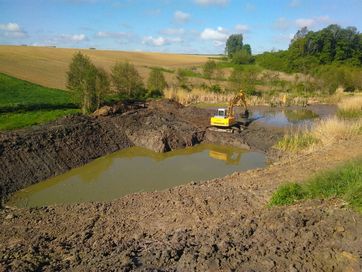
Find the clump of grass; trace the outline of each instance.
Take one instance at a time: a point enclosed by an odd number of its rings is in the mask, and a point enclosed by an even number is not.
[[[342,99],[342,101],[338,103],[338,110],[337,114],[339,117],[346,118],[358,118],[362,117],[362,96],[353,96]]]
[[[292,183],[288,183],[280,186],[273,195],[269,203],[270,206],[286,205],[290,205],[303,199],[326,199],[336,197],[345,200],[353,208],[362,213],[362,158],[358,159],[348,163],[336,169],[318,174],[303,184]]]
[[[339,141],[344,139],[348,139],[354,136],[362,133],[362,120],[350,120],[340,119],[336,117],[318,121],[312,126],[308,128],[300,129],[285,135],[276,145],[276,147],[284,151],[289,151],[294,152],[296,151],[307,150],[314,147],[318,145],[324,146],[335,143]]]
[[[270,207],[271,206],[290,205],[293,204],[297,201],[302,199],[306,197],[306,193],[301,185],[296,183],[290,183],[280,186],[278,189],[273,195],[269,203]]]
[[[276,147],[284,151],[289,151],[294,152],[302,150],[312,146],[318,143],[320,141],[316,138],[309,132],[298,131],[298,132],[286,134],[276,145]]]

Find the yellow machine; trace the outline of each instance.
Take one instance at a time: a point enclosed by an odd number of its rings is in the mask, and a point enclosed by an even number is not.
[[[237,121],[234,112],[234,108],[240,100],[245,108],[244,117],[248,117],[248,110],[245,95],[243,91],[241,90],[239,94],[238,94],[230,101],[227,109],[223,108],[219,108],[216,115],[212,117],[211,118],[210,122],[211,126],[225,128],[229,128],[237,124]]]

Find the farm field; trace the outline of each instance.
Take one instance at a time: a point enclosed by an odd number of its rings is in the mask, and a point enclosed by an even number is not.
[[[70,62],[74,53],[80,51],[90,57],[92,61],[96,65],[104,68],[108,71],[117,61],[128,61],[133,63],[137,68],[142,77],[146,78],[151,67],[177,68],[201,65],[208,60],[208,56],[172,54],[117,51],[78,49],[22,46],[0,46],[0,72],[25,80],[33,82],[47,87],[65,89],[66,87],[66,73]]]
[[[48,88],[9,76],[0,73],[0,130],[7,130],[45,123],[63,116],[75,113],[79,111],[73,102],[70,93],[62,90]]]

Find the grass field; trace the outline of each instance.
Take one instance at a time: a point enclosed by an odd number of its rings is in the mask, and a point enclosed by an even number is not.
[[[79,112],[76,105],[72,103],[72,99],[70,93],[61,90],[48,88],[25,81],[14,78],[0,73],[0,130],[7,130],[24,127],[37,124],[41,124],[58,118],[67,115]]]
[[[321,173],[312,178],[308,181],[302,184],[294,183],[288,183],[279,187],[270,200],[270,206],[283,205],[290,205],[304,199],[312,199],[319,198],[324,199],[333,197],[337,197],[342,199],[349,203],[349,205],[360,212],[362,212],[362,158],[348,163],[343,166],[328,172]]]
[[[133,63],[137,68],[143,78],[146,78],[149,72],[152,67],[162,67],[166,69],[171,69],[201,65],[208,60],[207,56],[186,55],[178,54],[147,53],[139,52],[110,51],[100,50],[50,48],[44,47],[18,46],[0,46],[0,72],[48,87],[61,89],[65,89],[66,73],[69,64],[74,53],[80,51],[89,56],[95,64],[108,70],[118,61],[128,61]],[[165,73],[166,78],[173,75],[169,73]]]

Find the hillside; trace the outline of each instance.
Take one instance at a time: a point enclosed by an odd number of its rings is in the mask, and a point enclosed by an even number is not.
[[[78,49],[51,48],[45,47],[15,46],[0,46],[0,72],[25,80],[39,84],[47,87],[65,89],[66,73],[69,64],[74,53],[80,51],[89,56],[96,65],[104,68],[109,71],[110,67],[118,61],[130,61],[135,65],[144,78],[148,75],[149,67],[153,67],[158,66],[168,68],[184,67],[202,64],[208,60],[207,56],[186,55],[178,54],[149,53],[139,52],[111,51],[100,50]]]

